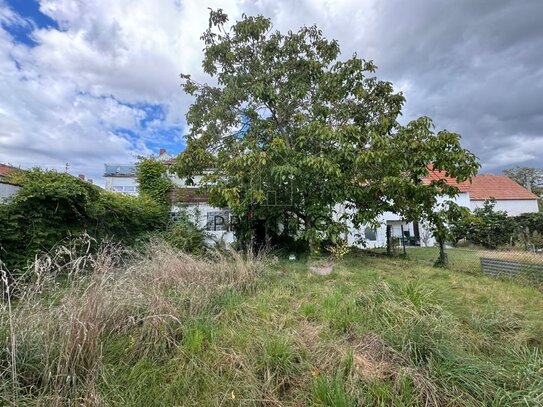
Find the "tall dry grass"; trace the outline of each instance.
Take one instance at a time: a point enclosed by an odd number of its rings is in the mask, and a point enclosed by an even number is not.
[[[91,253],[89,245],[78,243],[59,246],[51,253],[38,257],[17,284],[9,284],[9,271],[2,269],[6,300],[0,304],[0,404],[61,406],[66,405],[106,405],[97,388],[103,370],[104,344],[108,339],[129,332],[134,343],[133,349],[134,357],[141,357],[143,353],[152,353],[152,357],[161,357],[178,344],[183,336],[184,321],[197,316],[216,312],[216,297],[230,290],[245,292],[254,289],[257,275],[263,270],[261,257],[252,255],[244,255],[234,252],[212,253],[204,259],[177,252],[162,242],[154,241],[141,252],[127,254],[119,245],[105,244],[95,253]]]

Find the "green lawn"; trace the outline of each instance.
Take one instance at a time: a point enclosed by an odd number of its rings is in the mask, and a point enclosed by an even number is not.
[[[212,292],[207,303],[196,311],[186,311],[190,305],[174,290],[165,290],[161,314],[174,314],[178,320],[155,326],[156,331],[141,333],[145,325],[113,330],[102,337],[100,363],[93,384],[93,399],[84,399],[85,405],[154,406],[417,406],[431,405],[470,406],[534,406],[543,404],[543,294],[533,287],[483,276],[474,271],[467,273],[433,268],[417,261],[371,257],[361,254],[349,256],[340,262],[329,277],[308,274],[306,263],[282,260],[267,266],[250,287],[231,286]],[[45,403],[48,394],[23,390],[25,404]],[[9,388],[3,387],[5,399],[9,399]],[[426,257],[429,251],[422,249],[416,253]],[[168,343],[152,335],[164,335]]]

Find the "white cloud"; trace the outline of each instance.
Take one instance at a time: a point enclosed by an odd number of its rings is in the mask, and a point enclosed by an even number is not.
[[[327,37],[339,39],[345,58],[354,52],[367,59],[374,59],[379,66],[378,76],[393,81],[408,99],[406,118],[422,114],[434,116],[437,126],[463,133],[468,146],[481,156],[488,168],[537,159],[533,154],[542,142],[536,129],[540,126],[543,75],[536,41],[529,42],[531,29],[533,38],[539,38],[533,20],[539,0],[528,1],[521,6],[507,0],[496,2],[492,7],[463,0],[454,5],[442,0],[430,3],[417,0],[408,5],[398,0],[306,0],[294,2],[282,0],[211,0],[207,2],[196,0],[107,0],[40,0],[40,9],[59,24],[60,30],[35,27],[31,21],[18,15],[0,0],[0,20],[1,24],[30,28],[36,45],[30,48],[15,41],[5,29],[0,28],[0,160],[28,166],[34,164],[61,167],[70,161],[73,171],[98,177],[105,161],[131,161],[134,155],[151,153],[147,146],[176,141],[171,139],[184,124],[184,116],[191,100],[181,92],[179,73],[189,73],[203,81],[201,65],[202,51],[201,34],[208,24],[208,8],[223,8],[233,21],[243,14],[261,14],[271,17],[275,28],[284,31],[316,23]],[[155,103],[164,107],[165,117],[147,117],[145,106]],[[498,89],[509,82],[508,98],[501,97]],[[512,160],[505,157],[512,150],[517,155]],[[504,33],[496,31],[498,25]]]

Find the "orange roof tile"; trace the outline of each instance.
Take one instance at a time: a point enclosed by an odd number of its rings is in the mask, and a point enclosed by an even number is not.
[[[477,176],[472,179],[472,183],[469,191],[471,200],[485,200],[490,198],[494,198],[498,200],[530,200],[537,199],[537,196],[508,177],[503,175],[482,174]]]
[[[455,178],[447,176],[446,172],[442,171],[435,170],[429,165],[429,171],[428,176],[422,179],[422,182],[426,185],[430,184],[431,181],[438,180],[444,180],[448,184],[457,186],[460,192],[468,192],[470,189],[470,185],[468,181],[465,181],[461,183],[457,183]]]
[[[456,185],[460,192],[469,192],[471,200],[484,200],[492,198],[499,200],[532,200],[537,199],[537,196],[529,191],[525,188],[506,176],[502,175],[485,174],[474,176],[470,182],[466,181],[458,184],[455,179],[447,176],[445,172],[434,170],[429,166],[429,172],[427,177],[423,178],[423,183],[427,185],[433,180],[444,180],[450,185]]]

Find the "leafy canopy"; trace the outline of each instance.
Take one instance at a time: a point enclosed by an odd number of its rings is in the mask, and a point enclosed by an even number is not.
[[[430,118],[422,117],[403,126],[397,121],[405,100],[402,94],[395,92],[391,83],[379,80],[374,76],[376,65],[355,55],[340,61],[340,46],[336,40],[327,40],[316,26],[302,27],[296,32],[281,33],[273,30],[270,19],[260,16],[244,16],[228,28],[228,17],[220,10],[210,12],[209,27],[203,34],[204,48],[203,71],[212,78],[212,83],[199,83],[187,74],[182,74],[183,90],[195,99],[186,116],[190,127],[186,150],[178,157],[177,172],[182,177],[204,174],[201,185],[209,191],[212,205],[229,207],[239,216],[238,237],[250,238],[258,222],[264,221],[268,234],[293,236],[313,243],[327,239],[336,241],[345,230],[349,221],[357,225],[373,221],[385,211],[393,211],[410,219],[424,218],[431,213],[440,194],[454,195],[459,190],[440,181],[425,186],[420,179],[428,173],[428,163],[462,182],[475,174],[478,165],[474,156],[460,146],[460,135],[446,131],[434,132]]]

